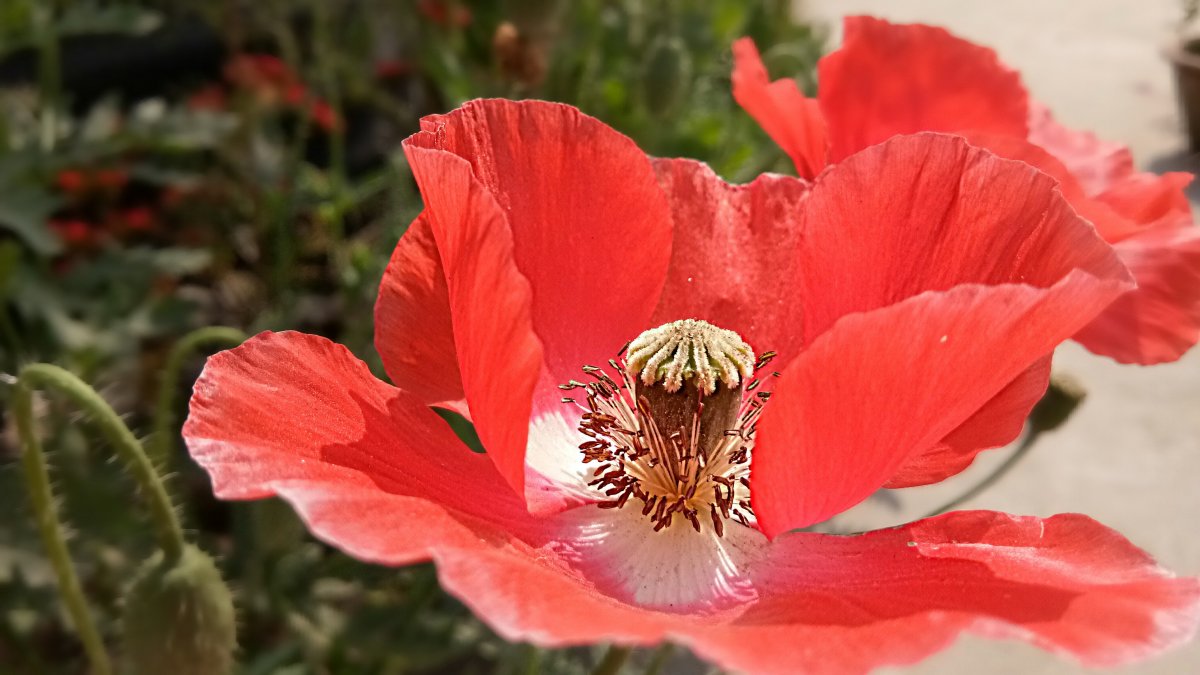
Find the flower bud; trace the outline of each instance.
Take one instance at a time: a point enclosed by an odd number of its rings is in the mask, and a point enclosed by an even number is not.
[[[510,22],[503,22],[497,28],[493,38],[493,51],[501,72],[509,79],[531,88],[537,87],[544,80],[547,67],[544,46],[520,31],[516,25]]]
[[[1036,433],[1054,430],[1066,422],[1086,397],[1086,392],[1078,381],[1073,378],[1056,373],[1052,375],[1047,391],[1031,411],[1028,422],[1031,430]]]
[[[236,622],[232,596],[212,559],[198,548],[188,544],[177,561],[166,561],[160,551],[143,564],[126,595],[123,625],[123,648],[127,674],[135,675],[222,675],[232,672],[236,639]]]
[[[680,40],[674,37],[660,37],[651,45],[646,58],[642,79],[643,94],[646,105],[651,113],[661,116],[670,113],[679,103],[691,79],[691,57]]]

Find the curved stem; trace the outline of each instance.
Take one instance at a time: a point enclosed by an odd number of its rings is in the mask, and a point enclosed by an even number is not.
[[[633,649],[626,647],[622,647],[618,645],[611,645],[600,662],[592,672],[592,675],[617,675]]]
[[[969,489],[958,496],[926,514],[921,517],[921,519],[933,517],[954,509],[973,498],[987,489],[997,482],[1016,466],[1022,458],[1028,454],[1041,434],[1037,429],[1031,429],[1022,440],[1016,449],[1007,459],[988,475]]]
[[[169,470],[170,465],[172,440],[174,436],[176,393],[180,374],[188,358],[197,352],[201,347],[212,344],[235,346],[245,341],[246,335],[238,329],[218,326],[197,329],[187,334],[173,345],[169,353],[160,382],[153,423],[153,432],[147,448],[151,462],[165,472]]]
[[[90,416],[124,462],[145,496],[153,518],[159,544],[167,561],[175,561],[182,554],[184,543],[181,525],[162,481],[137,439],[112,408],[89,386],[73,374],[57,366],[40,363],[27,366],[21,370],[18,381],[18,392],[25,390],[28,396],[34,388],[54,390],[64,395]],[[27,450],[32,449],[40,456],[42,451],[34,439],[31,418],[24,423],[29,424],[28,438],[24,439]],[[30,404],[26,401],[26,413],[31,415]]]
[[[22,377],[16,385],[14,396],[14,413],[18,434],[23,446],[22,464],[39,533],[53,568],[63,599],[95,675],[110,675],[113,671],[109,658],[82,591],[80,581],[70,558],[52,489],[44,453],[33,427],[32,389],[26,378]]]

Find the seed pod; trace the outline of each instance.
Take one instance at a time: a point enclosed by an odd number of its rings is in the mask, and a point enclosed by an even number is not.
[[[1057,373],[1051,376],[1049,386],[1044,396],[1031,411],[1028,422],[1031,429],[1036,432],[1052,431],[1062,425],[1074,412],[1086,397],[1086,391],[1079,382],[1068,376]]]
[[[667,115],[676,108],[691,83],[691,60],[688,51],[677,37],[660,37],[649,47],[643,73],[642,82],[644,99],[647,107],[652,114],[659,116]]]
[[[127,593],[124,607],[123,648],[127,674],[135,675],[225,675],[232,671],[236,637],[236,623],[232,597],[212,559],[195,546],[188,544],[179,559],[173,562],[166,561],[160,551],[144,563]]]

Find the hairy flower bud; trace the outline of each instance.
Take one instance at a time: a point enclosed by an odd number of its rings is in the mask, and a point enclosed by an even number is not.
[[[666,115],[673,111],[683,97],[691,80],[691,58],[683,44],[677,37],[660,37],[651,46],[647,54],[642,77],[643,95],[647,107],[654,115]]]
[[[1078,381],[1064,374],[1055,373],[1051,377],[1049,385],[1045,394],[1032,410],[1029,417],[1030,428],[1036,433],[1054,430],[1067,421],[1086,397],[1086,391]]]
[[[160,551],[143,564],[126,595],[124,612],[123,643],[126,671],[132,675],[223,675],[232,671],[236,637],[236,621],[232,597],[212,559],[194,545],[186,545],[179,560],[166,561]]]

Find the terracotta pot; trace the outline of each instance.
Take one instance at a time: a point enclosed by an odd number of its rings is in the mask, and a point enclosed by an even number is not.
[[[1177,93],[1181,111],[1189,136],[1191,150],[1200,152],[1200,39],[1194,39],[1176,42],[1168,47],[1165,52],[1173,67]]]

